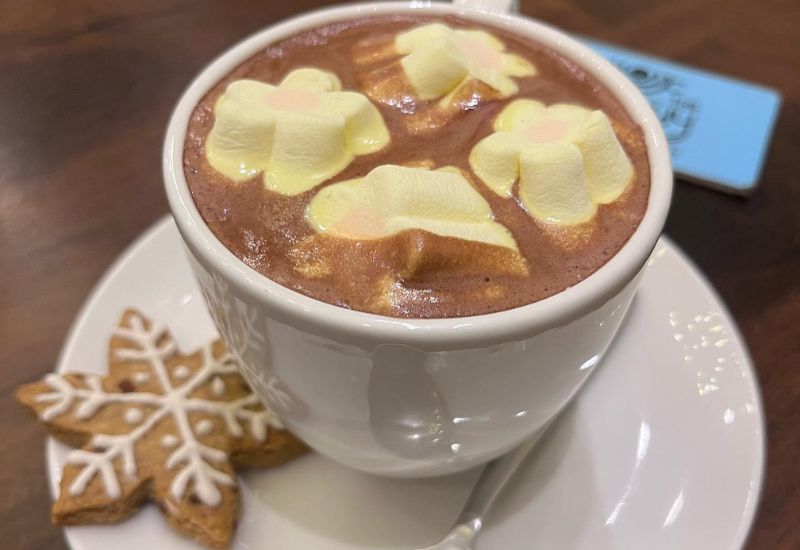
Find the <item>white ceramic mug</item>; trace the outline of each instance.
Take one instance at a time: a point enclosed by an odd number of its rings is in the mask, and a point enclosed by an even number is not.
[[[189,252],[190,260],[219,331],[240,362],[245,375],[261,398],[278,412],[288,427],[316,450],[348,466],[373,473],[400,476],[428,476],[458,471],[495,458],[537,431],[569,402],[602,358],[619,327],[635,293],[638,277],[662,230],[671,198],[672,176],[668,146],[655,114],[635,86],[607,61],[561,31],[525,17],[499,12],[513,4],[507,0],[462,0],[456,4],[418,2],[361,3],[312,12],[266,28],[235,45],[206,67],[181,97],[168,126],[163,159],[165,183],[171,209]],[[503,28],[544,44],[587,69],[618,96],[636,123],[644,130],[651,170],[649,205],[640,226],[621,250],[596,272],[578,284],[542,301],[498,313],[448,319],[404,319],[353,311],[325,303],[283,287],[251,269],[224,247],[206,226],[191,197],[183,171],[183,146],[190,114],[208,89],[243,61],[267,45],[304,30],[332,22],[388,13],[449,14]]]

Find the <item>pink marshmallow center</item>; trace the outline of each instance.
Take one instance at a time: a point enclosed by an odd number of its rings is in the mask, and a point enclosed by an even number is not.
[[[291,89],[282,89],[278,88],[267,95],[266,102],[269,106],[279,110],[294,111],[307,111],[315,109],[320,105],[320,98],[318,93],[312,91]]]
[[[489,68],[496,68],[500,66],[502,58],[500,53],[489,45],[478,39],[470,37],[461,37],[457,39],[459,47],[462,51],[470,60],[478,65]]]
[[[330,228],[336,233],[358,239],[372,239],[379,235],[383,234],[384,227],[384,223],[371,209],[363,208],[353,208],[342,218]]]
[[[535,143],[545,143],[556,142],[563,138],[569,128],[569,124],[564,121],[550,118],[535,122],[523,130],[524,137]]]

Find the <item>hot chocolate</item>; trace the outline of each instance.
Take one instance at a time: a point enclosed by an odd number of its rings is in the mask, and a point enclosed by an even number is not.
[[[309,30],[263,49],[215,85],[197,106],[189,123],[183,166],[194,199],[207,225],[226,247],[248,265],[283,286],[338,306],[399,317],[455,317],[499,311],[535,302],[570,287],[595,272],[625,244],[645,214],[649,190],[649,167],[643,135],[614,95],[584,69],[542,45],[503,30],[455,18],[399,15],[365,18]]]

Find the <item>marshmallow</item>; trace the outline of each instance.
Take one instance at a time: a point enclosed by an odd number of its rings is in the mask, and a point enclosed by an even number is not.
[[[320,190],[307,206],[306,219],[317,232],[345,239],[370,240],[382,238],[410,229],[419,229],[442,236],[452,237],[505,247],[518,252],[518,247],[511,233],[502,225],[496,222],[489,204],[456,168],[443,168],[436,170],[388,165],[373,168],[365,177],[332,184]]]
[[[519,157],[519,168],[522,175],[519,190],[519,197],[528,212],[536,218],[548,220],[570,225],[588,222],[596,213],[596,205],[592,203],[586,190],[586,185],[580,151],[573,144],[554,144],[523,150]]]
[[[586,109],[575,105],[559,104],[548,106],[534,100],[517,100],[508,105],[497,117],[494,123],[495,132],[478,143],[471,152],[469,162],[474,172],[488,187],[500,196],[510,196],[515,182],[519,180],[519,197],[529,214],[538,219],[565,225],[574,225],[589,221],[595,215],[597,204],[608,204],[618,199],[631,182],[634,174],[633,166],[619,142],[607,117],[603,112]]]
[[[506,53],[504,44],[488,32],[477,30],[455,30],[439,22],[415,28],[397,35],[395,39],[395,50],[404,56],[400,62],[405,74],[418,97],[424,100],[443,98],[443,103],[448,104],[451,97],[469,80],[480,80],[494,89],[504,98],[517,93],[518,86],[512,77],[522,77],[536,75],[535,67],[517,55]]]
[[[235,181],[243,181],[262,173],[265,186],[269,189],[285,195],[295,195],[306,191],[341,172],[357,156],[378,151],[390,142],[389,133],[379,112],[365,96],[355,92],[341,91],[341,83],[335,74],[312,68],[303,68],[290,72],[278,87],[254,80],[238,80],[231,83],[215,104],[215,123],[206,141],[206,153],[211,167]]]

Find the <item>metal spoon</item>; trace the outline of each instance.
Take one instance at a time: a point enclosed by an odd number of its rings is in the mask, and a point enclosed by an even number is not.
[[[491,462],[484,468],[453,527],[441,541],[433,545],[415,550],[472,550],[474,541],[481,529],[486,514],[508,481],[545,431],[547,424],[533,436],[515,449]]]

